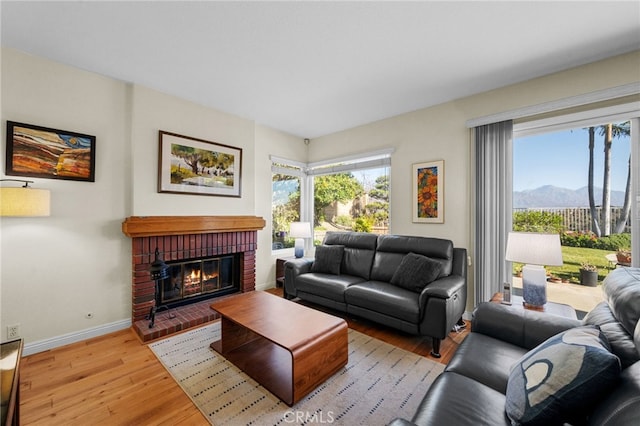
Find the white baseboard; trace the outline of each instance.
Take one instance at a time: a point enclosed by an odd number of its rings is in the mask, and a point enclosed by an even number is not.
[[[122,330],[131,327],[132,324],[131,319],[126,319],[75,332],[31,343],[25,344],[23,352],[23,355],[29,355],[41,352],[62,346],[96,337],[113,332]]]
[[[261,284],[256,284],[255,289],[255,290],[262,291],[275,287],[275,284],[273,283],[265,283]]]

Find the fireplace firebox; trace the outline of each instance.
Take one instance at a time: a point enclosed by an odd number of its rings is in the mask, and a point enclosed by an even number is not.
[[[156,306],[164,305],[170,308],[184,305],[216,296],[239,292],[239,254],[232,255],[220,256],[183,261],[179,262],[167,263],[169,269],[167,278],[159,282]]]

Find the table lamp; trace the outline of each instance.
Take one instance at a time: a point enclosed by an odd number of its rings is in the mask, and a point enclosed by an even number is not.
[[[299,258],[303,257],[304,253],[304,238],[309,238],[312,236],[311,231],[311,224],[308,222],[292,222],[290,225],[290,236],[295,238],[295,257]]]
[[[559,234],[553,234],[514,232],[509,232],[505,257],[507,261],[525,263],[522,270],[523,290],[523,297],[525,306],[532,307],[541,307],[547,302],[546,279],[546,272],[544,266],[561,266],[563,262]]]

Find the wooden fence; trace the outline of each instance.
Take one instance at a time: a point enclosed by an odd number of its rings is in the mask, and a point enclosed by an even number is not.
[[[591,231],[591,214],[589,208],[581,208],[577,207],[575,208],[518,208],[513,211],[540,211],[549,212],[560,215],[563,219],[563,225],[567,231],[587,232]],[[611,231],[613,232],[617,223],[622,217],[622,207],[611,207]],[[623,232],[631,233],[631,221],[629,217],[627,221]],[[596,214],[601,215],[601,207],[596,207]]]

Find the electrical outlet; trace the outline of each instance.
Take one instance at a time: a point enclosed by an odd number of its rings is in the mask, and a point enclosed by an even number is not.
[[[94,315],[93,312],[87,312],[85,316],[86,319],[92,319]]]
[[[16,325],[7,326],[7,338],[10,339],[19,339],[20,337],[20,325],[18,324],[14,324]]]

